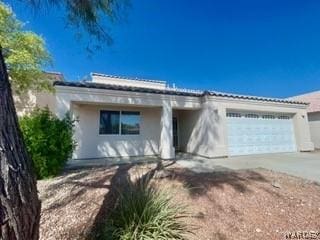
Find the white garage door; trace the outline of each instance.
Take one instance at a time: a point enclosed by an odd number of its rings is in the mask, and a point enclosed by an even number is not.
[[[296,152],[296,147],[294,133],[293,122],[292,117],[288,115],[282,115],[266,113],[265,114],[257,113],[250,113],[228,112],[227,114],[228,136],[229,156],[267,153],[290,152]]]

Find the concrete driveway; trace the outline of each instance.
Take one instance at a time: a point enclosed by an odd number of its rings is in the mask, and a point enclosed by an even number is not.
[[[215,171],[228,170],[250,169],[259,168],[265,168],[267,169],[285,173],[310,180],[320,182],[320,152],[300,153],[287,153],[255,155],[242,156],[225,158],[210,159],[198,157],[194,157],[191,159],[184,159],[178,160],[178,164],[189,168],[194,171],[201,172]]]

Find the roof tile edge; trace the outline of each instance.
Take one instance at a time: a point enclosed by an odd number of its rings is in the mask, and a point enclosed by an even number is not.
[[[285,103],[296,104],[309,105],[309,103],[300,101],[295,101],[289,100],[285,98],[272,98],[260,96],[245,95],[237,94],[227,93],[212,91],[206,91],[208,95],[214,96],[227,97],[240,99],[244,99],[261,101],[278,102]]]
[[[254,100],[257,101],[272,102],[285,103],[289,104],[310,105],[306,102],[295,101],[291,101],[286,99],[276,98],[271,98],[254,96],[246,95],[241,95],[226,93],[211,91],[203,91],[198,93],[190,91],[181,91],[178,89],[171,89],[169,88],[161,90],[153,89],[149,88],[133,87],[128,87],[117,85],[111,85],[99,83],[85,82],[62,82],[58,81],[54,83],[55,86],[78,87],[88,88],[103,89],[115,90],[126,91],[132,91],[161,94],[176,95],[197,96],[195,97],[207,96],[205,95],[220,97],[240,99]]]

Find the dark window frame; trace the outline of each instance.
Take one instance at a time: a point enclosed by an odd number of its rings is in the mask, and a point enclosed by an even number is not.
[[[293,118],[287,115],[281,115],[277,117],[279,118],[277,119],[284,120],[289,120]]]
[[[241,118],[242,116],[242,114],[241,113],[233,112],[227,112],[226,116],[229,118]]]
[[[266,114],[261,117],[264,119],[269,119],[267,120],[276,119],[276,116],[271,114]]]
[[[111,110],[100,110],[99,119],[99,135],[119,135],[120,133],[120,125],[121,111]],[[118,115],[118,120],[116,125],[118,125],[117,130],[118,131],[114,131],[113,127],[112,125],[110,126],[108,128],[107,124],[109,123],[102,123],[103,118],[103,114],[113,114]],[[107,125],[105,127],[102,127],[103,124]],[[112,120],[109,120],[111,124],[111,122]],[[108,130],[112,130],[110,131],[108,133]]]
[[[110,135],[110,136],[114,135],[119,136],[117,135],[130,136],[135,136],[140,135],[141,119],[141,115],[140,111],[134,111],[108,110],[100,110],[99,113],[99,135],[103,136]],[[136,132],[131,133],[125,132],[123,130],[123,125],[122,118],[123,120],[123,115],[130,115],[139,116],[138,125],[138,131]],[[107,113],[118,115],[117,124],[114,125],[118,125],[116,131],[114,131],[113,126],[108,126],[102,127],[103,124],[109,124],[107,123],[102,123],[103,117],[102,119],[103,114],[109,114]],[[108,122],[112,124],[111,120]]]
[[[245,113],[245,118],[254,119],[259,119],[260,117],[258,114],[254,113],[247,113],[246,115]]]
[[[120,131],[121,135],[140,135],[140,134],[141,116],[139,111],[121,111],[120,124]],[[138,130],[137,128],[136,132],[131,132],[131,134],[129,129],[129,132],[124,132],[125,129],[123,125],[126,124],[123,122],[124,116],[138,116],[138,123],[136,123],[138,126]],[[127,128],[126,130],[128,130]]]

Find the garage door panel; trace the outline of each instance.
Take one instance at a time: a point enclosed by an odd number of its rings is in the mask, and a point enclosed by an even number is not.
[[[233,113],[231,114],[227,114],[228,136],[229,155],[243,155],[265,153],[292,152],[296,151],[293,123],[291,116],[278,116],[270,114],[256,113]]]

